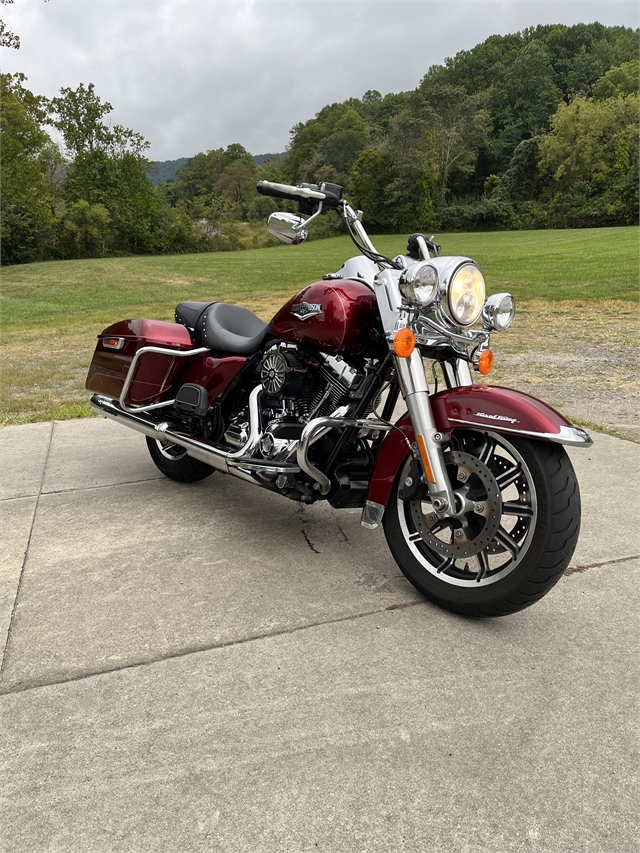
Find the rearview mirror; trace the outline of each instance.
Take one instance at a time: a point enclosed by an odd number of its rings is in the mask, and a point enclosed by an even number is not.
[[[297,215],[286,212],[274,212],[269,217],[267,225],[268,231],[275,237],[283,243],[296,245],[302,243],[307,239],[308,233],[303,227],[305,220]]]

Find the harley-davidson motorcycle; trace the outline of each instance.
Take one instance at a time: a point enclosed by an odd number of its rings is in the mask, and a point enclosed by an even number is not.
[[[468,257],[440,256],[440,246],[421,233],[410,236],[406,256],[387,257],[377,252],[362,223],[362,214],[343,200],[343,188],[331,183],[290,185],[261,181],[256,188],[264,195],[298,202],[299,215],[280,211],[269,218],[268,230],[283,242],[296,245],[306,239],[308,226],[324,211],[336,211],[360,253],[293,296],[267,325],[248,309],[223,302],[183,302],[176,306],[174,323],[143,319],[123,320],[101,332],[86,381],[96,412],[144,434],[153,463],[166,477],[183,482],[198,481],[219,470],[303,504],[325,499],[335,508],[362,508],[361,525],[373,529],[382,524],[391,553],[408,580],[431,601],[460,613],[479,617],[509,614],[536,602],[559,580],[574,551],[580,527],[580,497],[575,475],[563,445],[589,446],[592,439],[543,402],[515,390],[473,383],[473,373],[489,374],[493,363],[489,334],[507,329],[515,316],[514,298],[505,292],[486,297],[484,276],[478,264]]]

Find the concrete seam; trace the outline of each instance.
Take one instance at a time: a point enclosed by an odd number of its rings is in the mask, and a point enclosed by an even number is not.
[[[39,489],[37,494],[32,516],[28,539],[21,567],[10,617],[6,640],[2,654],[2,659],[0,663],[0,685],[3,680],[8,649],[10,644],[16,611],[25,570],[29,555],[31,543],[35,527],[40,498],[45,480],[55,427],[55,420],[51,425],[47,449],[43,465]]]
[[[401,603],[370,611],[307,624],[229,641],[185,649],[172,654],[107,669],[84,673],[54,681],[50,681],[29,685],[8,690],[0,690],[0,695],[10,695],[79,681],[152,665],[203,653],[292,634],[309,629],[352,621],[367,617],[409,608],[427,603],[425,599],[420,599]]]
[[[40,493],[45,496],[63,494],[68,494],[76,492],[92,491],[110,488],[115,488],[125,485],[134,485],[152,482],[160,482],[165,478],[161,477],[154,477],[133,481],[120,481],[116,483],[81,487],[72,487],[60,489],[56,489],[48,491],[44,490]],[[30,495],[22,495],[11,497],[0,498],[0,503],[3,502],[37,496],[32,494]]]
[[[76,492],[93,491],[111,488],[117,488],[126,485],[134,485],[152,482],[163,482],[165,478],[161,476],[133,481],[121,481],[116,483],[82,487],[72,487],[41,492],[45,496],[64,494],[68,494]]]

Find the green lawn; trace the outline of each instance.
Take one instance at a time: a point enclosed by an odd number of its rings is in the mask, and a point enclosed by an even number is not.
[[[0,424],[84,416],[90,414],[83,382],[99,330],[119,319],[140,317],[172,320],[174,306],[182,300],[231,301],[250,307],[266,321],[288,297],[305,285],[338,268],[357,251],[346,236],[303,244],[239,252],[54,262],[9,267],[2,271],[1,308],[2,314]],[[622,228],[562,231],[503,232],[437,235],[445,254],[460,254],[474,258],[485,271],[489,293],[510,290],[520,305],[520,330],[529,315],[537,317],[537,334],[547,327],[563,337],[568,328],[556,329],[555,314],[572,317],[570,328],[612,329],[609,319],[614,303],[618,322],[635,323],[635,304],[638,299],[638,228]],[[373,239],[379,250],[388,255],[404,253],[407,237],[389,235]],[[565,302],[565,307],[551,308],[551,303]],[[634,314],[629,322],[622,315]]]
[[[258,304],[273,294],[292,294],[303,285],[337,268],[357,251],[346,236],[303,244],[240,252],[48,262],[5,268],[2,278],[2,314],[5,333],[34,325],[64,329],[83,321],[90,324],[107,323],[125,316],[169,317],[176,303],[183,300],[219,300]],[[622,228],[550,231],[501,232],[437,235],[444,254],[469,255],[482,266],[490,293],[508,289],[519,300],[537,298],[552,300],[638,300],[638,228]],[[377,249],[389,255],[405,252],[406,236],[385,236],[375,238]]]

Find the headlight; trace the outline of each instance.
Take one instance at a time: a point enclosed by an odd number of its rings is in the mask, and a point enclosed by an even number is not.
[[[513,297],[507,293],[501,293],[492,295],[488,298],[482,311],[483,324],[487,330],[501,331],[507,329],[512,323],[515,313],[515,303]]]
[[[459,267],[450,283],[448,290],[448,303],[452,319],[462,326],[470,326],[477,320],[481,313],[485,298],[485,285],[484,278],[479,268],[470,262]]]
[[[426,307],[432,303],[438,294],[438,275],[436,269],[425,260],[411,265],[402,275],[400,281],[400,289],[405,298],[413,305],[420,308]]]

